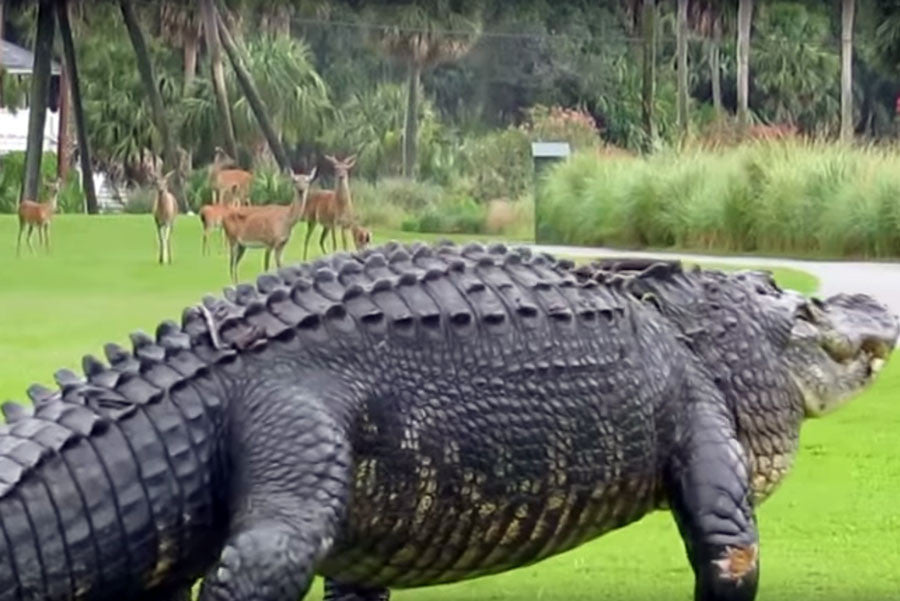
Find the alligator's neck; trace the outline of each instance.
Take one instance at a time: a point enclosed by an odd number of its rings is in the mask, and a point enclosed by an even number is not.
[[[752,390],[736,401],[736,419],[740,440],[750,458],[751,468],[751,482],[755,504],[760,504],[774,492],[792,468],[799,444],[799,436],[803,415],[802,399],[795,399],[778,386],[770,389]]]

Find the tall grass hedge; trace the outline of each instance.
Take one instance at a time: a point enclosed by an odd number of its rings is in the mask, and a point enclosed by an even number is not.
[[[721,150],[693,149],[658,153],[645,158],[580,153],[550,172],[541,185],[538,219],[543,238],[557,243],[635,247],[665,247],[732,252],[762,252],[814,256],[851,257],[900,257],[900,148],[851,146],[805,141],[760,141]]]

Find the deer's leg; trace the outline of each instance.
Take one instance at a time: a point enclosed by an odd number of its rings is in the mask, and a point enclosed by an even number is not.
[[[323,254],[328,254],[325,246],[325,242],[330,229],[329,227],[324,224],[322,224],[323,231],[319,241],[321,250],[322,250]]]
[[[270,260],[272,252],[272,250],[270,247],[266,247],[264,255],[264,271],[268,271],[269,270]]]
[[[234,283],[238,283],[238,267],[241,260],[247,248],[240,244],[236,244],[233,248],[233,252],[232,277]]]
[[[166,238],[167,256],[167,260],[170,265],[173,260],[172,249],[171,245],[172,233],[174,224],[171,223],[166,226]]]
[[[34,225],[30,223],[28,225],[28,230],[26,236],[26,241],[30,252],[35,253],[34,248],[32,242],[32,237],[34,229]]]
[[[158,256],[158,262],[163,265],[164,259],[164,249],[163,230],[163,226],[157,225]]]
[[[304,242],[303,259],[305,261],[308,255],[308,245],[312,236],[315,226],[315,222],[310,220],[311,221],[307,221],[307,225],[306,234]]]
[[[346,228],[342,226],[341,231],[341,235],[342,247],[344,251],[348,251],[347,233]]]
[[[204,222],[203,226],[202,239],[202,255],[208,255],[208,247],[209,229]]]
[[[25,228],[25,224],[24,220],[20,219],[19,224],[19,228],[17,240],[16,256],[19,257],[21,254],[21,246],[22,236],[24,232]]]
[[[339,229],[337,225],[334,225],[331,230],[331,234],[332,252],[337,252],[338,248],[337,247],[337,230]]]
[[[282,267],[283,258],[282,260],[284,249],[287,243],[286,242],[275,249],[275,261],[277,269]]]
[[[51,224],[49,221],[44,227],[45,246],[48,255],[51,251],[50,232]]]

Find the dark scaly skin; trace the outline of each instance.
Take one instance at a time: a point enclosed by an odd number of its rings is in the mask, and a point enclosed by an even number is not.
[[[154,340],[136,334],[134,356],[111,346],[108,366],[86,359],[87,383],[68,372],[58,373],[59,393],[33,387],[34,417],[11,404],[3,407],[11,424],[0,431],[0,554],[15,560],[0,562],[0,601],[54,599],[175,601],[202,574],[201,601],[296,601],[306,592],[314,572],[326,576],[326,597],[332,601],[387,600],[388,589],[462,580],[533,563],[667,506],[674,514],[696,573],[696,600],[754,599],[758,575],[758,539],[752,510],[783,478],[795,450],[801,417],[857,391],[872,380],[868,371],[843,371],[828,353],[838,353],[845,365],[868,367],[894,347],[898,324],[884,309],[866,297],[843,297],[816,307],[779,290],[762,274],[681,273],[679,266],[626,262],[582,268],[502,247],[389,246],[285,269],[186,310],[180,327],[167,321]]]

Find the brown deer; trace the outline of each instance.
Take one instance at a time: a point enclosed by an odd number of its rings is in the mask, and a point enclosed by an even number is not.
[[[236,283],[238,278],[238,266],[247,248],[265,248],[264,269],[269,270],[271,256],[274,250],[276,267],[281,267],[283,251],[290,239],[294,226],[302,219],[304,206],[307,202],[311,183],[316,177],[315,167],[309,174],[295,173],[291,176],[295,187],[295,199],[288,205],[269,205],[235,208],[227,212],[223,218],[223,228],[229,244],[229,270],[232,281]]]
[[[336,230],[340,227],[343,249],[347,250],[346,230],[351,226],[354,218],[349,183],[349,171],[355,165],[356,159],[355,155],[348,157],[342,161],[330,155],[326,155],[326,159],[333,165],[335,173],[335,190],[320,190],[310,193],[304,217],[307,224],[307,229],[304,245],[303,259],[307,260],[308,250],[308,244],[317,223],[322,227],[322,234],[319,243],[323,253],[327,253],[325,246],[325,239],[330,231],[333,250],[337,251]]]
[[[250,172],[237,168],[236,162],[219,147],[216,147],[214,161],[210,168],[209,181],[213,194],[213,204],[240,206],[244,204],[249,204],[249,191],[253,176]]]
[[[172,263],[171,236],[175,219],[178,213],[178,206],[175,198],[168,188],[168,182],[174,171],[170,171],[161,178],[158,172],[154,173],[154,180],[155,192],[153,200],[152,213],[156,225],[159,249],[159,264]]]
[[[59,182],[56,181],[48,185],[50,197],[46,202],[40,202],[24,199],[20,202],[18,210],[19,222],[19,228],[17,244],[17,257],[21,256],[21,246],[22,236],[27,226],[28,230],[26,238],[27,245],[33,254],[34,248],[32,244],[32,234],[36,227],[38,231],[38,245],[43,244],[46,251],[50,253],[50,223],[57,209],[57,202]]]
[[[353,240],[357,251],[364,250],[371,242],[371,233],[369,229],[357,224],[350,225],[350,227]]]
[[[208,241],[211,231],[222,228],[224,216],[231,211],[233,207],[215,204],[206,204],[199,211],[199,216],[203,227],[202,250],[203,256],[208,254]],[[223,232],[222,242],[224,247],[228,245]]]

